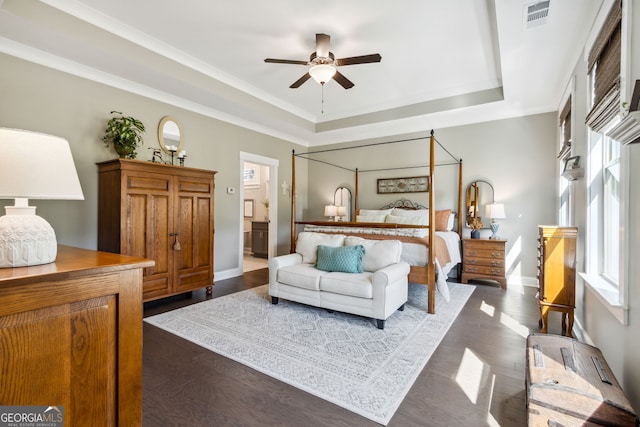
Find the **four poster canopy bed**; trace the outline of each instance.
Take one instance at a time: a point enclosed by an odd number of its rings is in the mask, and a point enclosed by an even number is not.
[[[432,130],[429,137],[417,138],[311,152],[300,154],[292,153],[291,253],[296,251],[297,226],[304,226],[304,231],[360,237],[375,240],[399,240],[402,244],[402,259],[410,264],[409,282],[428,285],[428,313],[435,313],[435,298],[436,288],[448,300],[448,288],[446,284],[446,274],[461,261],[460,250],[460,237],[462,230],[462,169],[462,160],[455,157],[437,141]],[[297,220],[296,215],[295,167],[297,156],[354,172],[355,181],[355,213],[350,221],[313,221]],[[426,195],[424,205],[404,198],[384,206],[372,209],[359,209],[359,194],[358,181],[360,173],[396,170],[404,170],[418,168],[428,168]],[[364,149],[375,145],[394,144],[427,139],[429,159],[419,166],[409,165],[380,169],[359,170],[358,168],[351,170],[323,160],[313,159],[314,154],[345,150]],[[454,218],[453,209],[436,210],[434,180],[437,166],[458,166],[457,205],[457,222]],[[450,157],[444,162],[436,164],[435,159],[436,144]]]

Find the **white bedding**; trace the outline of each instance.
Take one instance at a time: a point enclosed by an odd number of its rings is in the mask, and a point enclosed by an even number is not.
[[[436,259],[437,284],[436,285],[438,292],[442,294],[446,301],[449,301],[449,290],[446,280],[448,274],[454,266],[461,262],[460,243],[460,237],[457,232],[449,231],[436,231],[436,235],[441,236],[445,242],[449,252],[450,258],[450,262],[444,266],[440,266]],[[350,227],[347,232],[351,233],[374,234],[389,236],[402,236],[427,237],[429,229],[406,228],[382,228]],[[401,259],[415,266],[425,266],[427,259],[427,246],[420,244],[402,242],[402,252]],[[346,232],[344,227],[334,226],[305,225],[304,231],[342,233]]]

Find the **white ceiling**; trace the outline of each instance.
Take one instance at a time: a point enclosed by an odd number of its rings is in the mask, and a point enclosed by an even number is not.
[[[552,0],[546,24],[527,29],[523,23],[523,9],[536,0],[326,0],[319,2],[292,0],[238,0],[230,1],[180,0],[0,0],[0,51],[121,88],[284,139],[309,146],[406,133],[557,110],[571,72],[603,0]],[[332,80],[323,88],[311,79],[296,90],[288,87],[308,70],[306,66],[264,63],[264,57],[306,60],[315,49],[315,32],[331,34],[331,50],[337,58],[380,53],[382,62],[341,67],[339,71],[356,84],[347,91]]]

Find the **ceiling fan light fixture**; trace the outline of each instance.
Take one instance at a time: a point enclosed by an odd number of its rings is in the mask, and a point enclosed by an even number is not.
[[[309,73],[314,80],[319,84],[323,85],[327,82],[336,74],[336,70],[335,66],[328,64],[319,64],[310,68]]]

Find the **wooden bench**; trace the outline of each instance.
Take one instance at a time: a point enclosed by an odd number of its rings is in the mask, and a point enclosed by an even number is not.
[[[594,425],[619,426],[640,426],[638,418],[599,349],[571,338],[556,335],[532,334],[527,339],[527,359],[526,378],[528,421],[528,426],[571,426]]]

